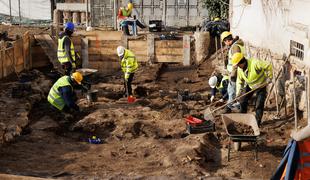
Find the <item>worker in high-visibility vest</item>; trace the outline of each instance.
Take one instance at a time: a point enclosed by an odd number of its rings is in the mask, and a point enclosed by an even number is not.
[[[240,112],[246,114],[248,106],[248,102],[254,93],[256,93],[257,97],[255,105],[256,105],[255,109],[256,113],[256,118],[258,125],[260,125],[263,114],[264,109],[264,105],[266,98],[267,93],[265,84],[269,84],[272,80],[273,74],[272,66],[270,62],[254,59],[255,58],[246,59],[243,54],[238,52],[232,56],[232,62],[233,66],[238,66],[237,73],[236,91],[236,95],[239,96],[243,93],[250,92],[248,91],[255,90],[254,92],[247,95],[240,99],[240,103],[241,107]]]
[[[118,46],[117,49],[117,55],[119,56],[120,60],[121,68],[124,73],[124,85],[127,95],[131,96],[132,94],[132,89],[131,84],[133,80],[134,74],[137,70],[139,65],[138,64],[135,56],[133,52],[127,49],[126,49],[122,46]]]
[[[118,12],[118,16],[117,16],[120,26],[121,26],[124,33],[125,34],[129,36],[130,36],[129,29],[129,25],[133,27],[135,21],[137,26],[143,29],[145,27],[139,20],[134,17],[135,18],[131,18],[131,16],[133,9],[133,3],[131,2],[130,1],[127,5],[127,7],[120,7]]]
[[[61,64],[63,69],[65,70],[65,74],[68,75],[69,75],[75,71],[76,67],[76,55],[74,45],[71,39],[71,37],[74,31],[74,25],[72,22],[68,22],[65,24],[64,31],[59,35],[58,44],[58,48],[57,55],[58,59]]]
[[[209,84],[211,88],[211,99],[210,97],[211,102],[213,102],[217,91],[219,91],[221,93],[222,97],[219,101],[219,102],[223,102],[228,99],[227,87],[228,87],[229,80],[229,76],[224,76],[221,74],[217,74],[213,76],[209,79]]]
[[[230,76],[230,82],[229,80],[228,90],[227,88],[229,99],[228,97],[228,102],[230,102],[234,100],[236,96],[236,85],[237,71],[237,67],[235,67],[232,65],[232,61],[231,59],[233,54],[239,52],[245,54],[244,42],[237,36],[238,37],[233,38],[232,33],[228,31],[224,31],[221,35],[221,39],[224,44],[229,47],[228,56],[228,58],[225,64],[227,71]],[[226,114],[227,113],[231,112],[231,110],[235,104],[237,108],[240,108],[237,102],[233,105],[231,102],[225,109]]]
[[[47,98],[50,104],[55,108],[61,111],[63,111],[67,112],[73,110],[78,112],[79,110],[79,106],[75,103],[76,97],[74,90],[74,89],[82,84],[83,77],[81,73],[79,72],[73,72],[71,76],[67,76],[67,75],[63,76],[56,81],[50,90]]]

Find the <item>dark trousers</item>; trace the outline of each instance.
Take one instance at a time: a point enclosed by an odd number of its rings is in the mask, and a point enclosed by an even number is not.
[[[251,93],[240,99],[240,104],[241,106],[240,113],[247,113],[248,106],[248,102],[255,92],[257,96],[257,97],[255,105],[255,109],[256,115],[255,115],[258,125],[260,125],[263,114],[264,109],[264,105],[266,98],[267,93],[266,88],[266,87],[262,88],[261,88]],[[251,91],[250,87],[247,86],[246,88],[246,92],[247,92]]]
[[[133,94],[132,92],[132,88],[131,85],[133,80],[134,74],[135,73],[130,73],[129,77],[127,81],[124,81],[124,86],[126,95],[127,95],[126,88],[128,88],[127,91],[128,89],[128,94],[129,96]]]
[[[132,21],[124,21],[122,27],[123,30],[126,35],[130,35],[129,30],[129,25],[132,26],[134,25],[134,22]],[[142,28],[142,29],[146,27],[138,20],[136,20],[136,25],[141,28]]]

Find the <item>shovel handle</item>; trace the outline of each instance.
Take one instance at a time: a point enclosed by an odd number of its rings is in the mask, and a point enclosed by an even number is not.
[[[265,83],[260,86],[254,89],[239,96],[234,99],[230,102],[228,102],[225,104],[211,111],[211,113],[215,113],[214,112],[223,108],[229,104],[236,101],[237,100],[241,99],[240,98],[245,96],[255,91],[268,85],[270,83]]]

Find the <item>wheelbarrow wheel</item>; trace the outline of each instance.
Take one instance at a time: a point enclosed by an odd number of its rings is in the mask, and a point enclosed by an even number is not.
[[[241,147],[241,142],[234,142],[233,145],[235,151],[239,151]]]

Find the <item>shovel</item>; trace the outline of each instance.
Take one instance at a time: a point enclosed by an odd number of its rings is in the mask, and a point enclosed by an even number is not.
[[[240,98],[245,96],[255,91],[268,85],[270,83],[265,83],[256,88],[252,90],[237,97],[230,102],[228,102],[225,104],[213,110],[210,109],[210,107],[206,108],[204,112],[204,119],[207,120],[212,120],[213,122],[214,118],[213,113],[225,107],[229,104],[234,102],[240,99]]]

